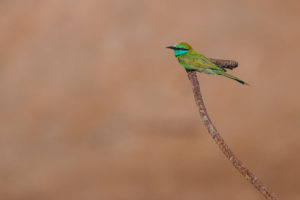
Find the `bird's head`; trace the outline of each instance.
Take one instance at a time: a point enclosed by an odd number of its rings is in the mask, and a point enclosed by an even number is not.
[[[180,42],[182,43],[178,43],[172,46],[168,46],[167,48],[169,48],[173,50],[176,57],[180,55],[182,55],[188,53],[191,49],[192,51],[192,47],[188,44],[184,42]]]

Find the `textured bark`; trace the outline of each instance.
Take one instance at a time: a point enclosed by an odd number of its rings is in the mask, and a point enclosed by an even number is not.
[[[233,153],[213,124],[208,114],[200,91],[199,81],[198,83],[196,72],[187,70],[187,74],[193,88],[194,98],[199,111],[199,112],[204,124],[208,130],[209,134],[211,135],[213,139],[219,147],[226,157],[239,172],[239,173],[249,181],[266,199],[273,200],[277,200],[278,198],[246,167]]]
[[[219,59],[209,58],[209,60],[220,67],[228,69],[232,69],[231,70],[234,68],[238,67],[238,62],[237,62],[233,60],[227,60]]]

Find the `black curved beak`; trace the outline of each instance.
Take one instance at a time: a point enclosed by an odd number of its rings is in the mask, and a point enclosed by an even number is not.
[[[166,47],[167,48],[172,49],[176,49],[176,47],[170,46]]]
[[[169,47],[165,47],[167,48],[175,50],[180,50],[187,51],[189,49],[175,47],[173,46],[167,46]]]

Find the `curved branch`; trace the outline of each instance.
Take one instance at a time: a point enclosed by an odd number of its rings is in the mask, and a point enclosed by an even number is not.
[[[239,173],[249,181],[266,199],[273,200],[278,200],[278,199],[275,194],[272,193],[254,174],[244,165],[242,163],[233,153],[213,124],[207,112],[200,90],[199,81],[198,83],[196,72],[187,70],[187,74],[189,79],[192,84],[194,96],[195,101],[199,110],[200,115],[209,133],[220,149],[226,157],[239,172]]]

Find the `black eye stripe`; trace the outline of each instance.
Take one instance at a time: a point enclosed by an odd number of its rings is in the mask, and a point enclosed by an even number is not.
[[[189,49],[181,48],[174,47],[175,50],[187,50]]]

